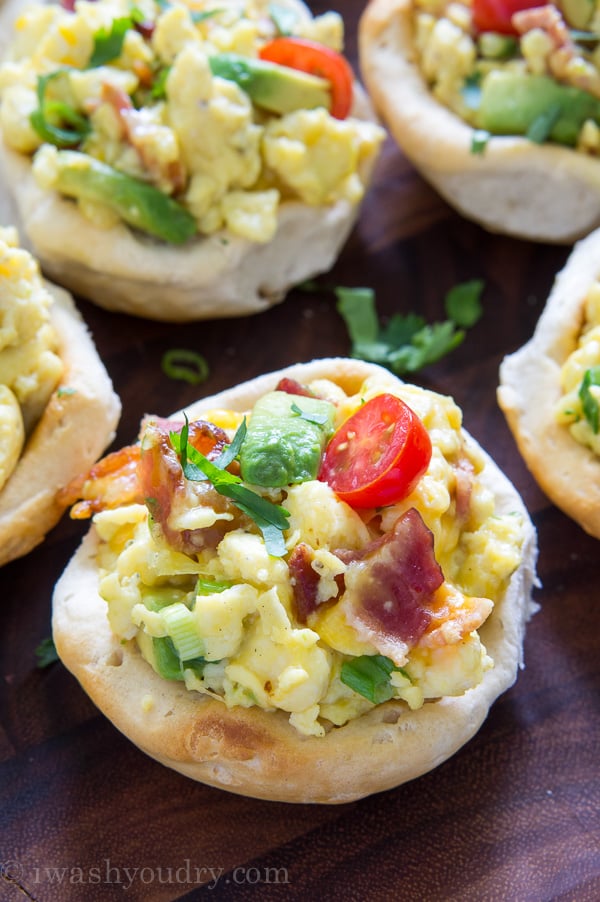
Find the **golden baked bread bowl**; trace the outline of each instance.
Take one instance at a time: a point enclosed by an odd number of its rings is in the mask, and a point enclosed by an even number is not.
[[[184,481],[173,447],[185,447],[181,411],[168,421],[149,419],[143,432],[138,484],[130,478],[135,445],[74,486],[76,516],[96,511],[93,525],[54,590],[53,633],[59,656],[98,706],[126,736],[151,757],[193,779],[240,794],[290,802],[344,803],[413,779],[443,762],[476,733],[494,700],[514,682],[521,663],[525,624],[531,613],[536,551],[536,534],[516,489],[461,426],[460,412],[451,399],[402,383],[380,367],[357,360],[326,359],[284,368],[198,402],[186,410],[191,437],[194,419],[205,416],[214,426],[195,427],[205,439],[219,424],[231,434],[252,410],[238,458],[242,473],[273,487],[249,487],[287,512],[290,522],[277,533],[236,511],[222,498],[208,517],[212,487]],[[410,450],[399,471],[386,458],[380,478],[344,490],[325,470],[344,450],[344,426],[329,439],[332,420],[357,430],[355,415],[383,417],[366,432],[380,438],[383,427],[394,459],[404,407],[400,398],[414,411],[410,434],[431,436],[429,464],[423,464],[419,443],[405,437]],[[272,411],[295,430],[327,430],[315,461],[319,477],[285,486],[269,464],[269,478],[258,475],[275,453],[261,430]],[[410,493],[378,510],[358,505],[373,502],[391,471],[391,484]],[[123,467],[111,510],[103,500],[114,460]],[[150,528],[147,508],[138,503],[145,495],[153,514]],[[185,505],[189,490],[200,499]],[[304,446],[294,431],[293,447]]]
[[[0,68],[0,130],[4,137],[3,166],[6,183],[14,194],[24,233],[52,279],[106,308],[167,322],[255,314],[282,300],[289,287],[332,267],[355,221],[385,134],[341,53],[343,30],[341,17],[333,13],[314,18],[300,0],[206,3],[141,4],[134,16],[128,0],[101,0],[69,10],[51,3],[20,16],[4,67]],[[322,56],[333,73],[330,81],[299,70],[318,67]],[[116,52],[106,38],[114,38],[119,22],[128,24]],[[281,36],[287,26],[300,38]]]
[[[82,469],[98,459],[113,439],[121,408],[119,401],[86,327],[67,292],[41,280],[37,265],[28,252],[17,248],[15,230],[1,229],[0,248],[2,326],[0,330],[0,566],[27,553],[42,541],[47,533],[59,520],[65,508],[59,493]]]
[[[498,400],[521,453],[529,469],[549,499],[591,535],[600,538],[600,445],[598,415],[600,402],[600,232],[596,231],[577,244],[556,279],[532,337],[523,347],[506,357],[501,364]]]
[[[376,108],[399,146],[419,171],[453,207],[489,230],[535,241],[570,243],[600,226],[600,166],[598,162],[598,71],[587,45],[576,45],[559,11],[553,6],[545,7],[547,22],[524,18],[521,24],[524,34],[508,59],[493,59],[508,39],[518,40],[515,29],[508,37],[494,32],[483,53],[480,37],[490,37],[472,22],[472,4],[450,6],[407,0],[370,0],[359,25],[359,51],[362,76]],[[582,103],[589,105],[589,120],[582,116],[571,130],[567,115],[560,123],[568,126],[559,138],[566,144],[548,143],[549,114],[561,106],[573,110],[582,98],[576,86],[582,83],[590,89]],[[547,92],[575,91],[535,101],[525,113],[522,98],[530,99],[529,82],[537,80]],[[534,124],[540,130],[532,141],[522,135]],[[506,70],[494,83],[486,73],[489,69]],[[560,17],[560,47],[554,47],[556,19]],[[500,10],[514,3],[479,3]],[[423,17],[416,37],[414,18],[418,11]],[[560,71],[561,87],[556,87],[555,74]],[[511,114],[519,109],[519,122],[514,122]],[[577,26],[592,32],[592,23]],[[540,11],[525,9],[524,16]],[[570,75],[563,75],[568,63]]]

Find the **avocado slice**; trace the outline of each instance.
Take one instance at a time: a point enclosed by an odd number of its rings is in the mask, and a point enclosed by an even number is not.
[[[590,22],[595,9],[595,5],[594,0],[561,0],[560,4],[560,8],[568,25],[576,29],[586,29]]]
[[[271,112],[283,114],[300,109],[311,109],[322,107],[329,110],[331,103],[330,81],[285,66],[232,53],[222,53],[209,57],[209,64],[213,75],[235,82],[240,88],[246,92],[255,104]]]
[[[560,84],[546,76],[526,74],[504,71],[492,71],[482,81],[480,105],[475,126],[497,135],[523,135],[537,141],[552,141],[566,145],[574,146],[583,123],[589,119],[600,123],[600,100],[586,92],[574,87]]]
[[[319,470],[322,453],[326,443],[333,431],[335,409],[333,404],[322,399],[292,395],[279,390],[268,393],[259,400],[253,410],[239,456],[242,480],[251,484],[268,487],[280,487],[315,479]]]
[[[61,150],[56,152],[56,176],[53,186],[56,191],[70,197],[101,202],[115,211],[122,220],[142,231],[173,244],[182,244],[196,233],[197,228],[195,219],[183,206],[156,188],[129,176],[105,164],[86,154],[75,151]]]

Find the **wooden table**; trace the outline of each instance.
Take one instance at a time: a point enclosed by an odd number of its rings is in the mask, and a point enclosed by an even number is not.
[[[343,806],[297,806],[253,800],[196,784],[145,757],[100,714],[61,664],[36,669],[35,648],[50,632],[51,590],[86,528],[65,518],[36,552],[3,568],[1,575],[0,706],[1,900],[113,900],[237,899],[460,900],[559,900],[595,902],[600,898],[600,653],[598,544],[546,500],[523,465],[495,399],[499,362],[530,337],[554,278],[570,248],[530,244],[489,234],[453,213],[420,178],[390,141],[386,146],[360,220],[334,270],[319,280],[322,291],[293,290],[284,303],[254,318],[185,325],[164,325],[107,313],[82,301],[80,306],[124,405],[115,448],[134,439],[141,416],[147,412],[166,414],[193,401],[199,389],[165,378],[159,364],[164,350],[180,346],[200,351],[210,363],[210,379],[200,387],[203,395],[289,363],[349,352],[349,340],[329,286],[367,285],[375,289],[379,313],[416,311],[432,322],[443,318],[443,295],[459,281],[484,278],[484,316],[455,353],[417,375],[417,383],[454,396],[463,409],[466,426],[492,454],[521,491],[539,531],[539,612],[529,625],[525,647],[526,666],[515,686],[496,702],[478,735],[439,769],[397,789]],[[346,18],[349,55],[356,60],[356,26],[362,2],[337,3]]]

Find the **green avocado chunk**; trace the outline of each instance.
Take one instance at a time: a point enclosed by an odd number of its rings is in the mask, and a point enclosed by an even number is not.
[[[301,109],[312,109],[323,106],[328,111],[331,105],[330,83],[326,80],[291,68],[266,61],[246,57],[232,53],[223,53],[209,57],[209,64],[213,75],[234,82],[245,91],[256,105],[275,113],[284,114]]]
[[[197,227],[194,217],[179,203],[153,186],[129,176],[105,164],[86,154],[75,151],[57,151],[56,161],[57,167],[53,188],[60,193],[74,198],[91,200],[102,203],[111,208],[122,220],[144,232],[173,244],[182,244],[195,234]]]
[[[280,487],[316,479],[324,447],[333,431],[335,408],[330,402],[315,398],[293,395],[280,391],[273,391],[262,397],[254,407],[248,426],[248,430],[240,452],[241,479],[251,484],[269,487]]]
[[[600,101],[588,93],[577,88],[560,84],[547,76],[524,74],[505,71],[492,71],[482,82],[481,99],[476,126],[496,135],[524,135],[540,142],[540,137],[533,136],[541,125],[541,140],[574,146],[583,123],[589,119],[600,123]]]

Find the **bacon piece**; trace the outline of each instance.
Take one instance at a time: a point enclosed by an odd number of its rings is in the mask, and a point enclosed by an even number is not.
[[[313,550],[305,543],[299,543],[293,550],[289,557],[288,564],[293,590],[293,597],[296,619],[301,623],[306,624],[309,615],[317,609],[317,602],[319,575],[311,566],[314,556]]]
[[[60,503],[68,507],[73,505],[69,514],[72,519],[88,519],[95,513],[105,509],[117,507],[126,504],[143,503],[143,497],[137,475],[137,469],[140,457],[140,445],[130,445],[107,455],[90,468],[88,472],[79,475],[60,491],[57,497]]]
[[[316,397],[314,393],[296,380],[285,377],[280,379],[276,387],[276,390],[299,396],[312,397]]]
[[[371,643],[380,653],[389,657],[400,667],[406,662],[407,652],[425,633],[432,619],[431,606],[434,594],[444,581],[443,574],[434,554],[433,535],[415,509],[411,508],[398,518],[392,530],[379,541],[362,560],[350,564],[346,573],[346,591],[341,601],[347,621],[353,627],[360,639]]]
[[[229,499],[218,493],[208,481],[189,481],[184,476],[179,459],[169,439],[169,429],[157,422],[149,422],[145,429],[138,475],[146,503],[151,513],[153,534],[175,550],[192,555],[204,548],[215,548],[228,531],[248,525],[249,520]],[[189,424],[189,442],[208,458],[215,458],[228,441],[226,433],[218,427],[203,421],[198,421]],[[207,508],[219,515],[213,525],[197,528],[179,528],[173,525],[181,515],[196,508]]]

